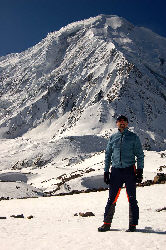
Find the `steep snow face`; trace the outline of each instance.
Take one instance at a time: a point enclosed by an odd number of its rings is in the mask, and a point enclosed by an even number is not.
[[[19,136],[34,137],[42,137],[57,138],[70,135],[90,135],[108,136],[114,128],[116,116],[122,113],[129,117],[130,124],[140,136],[145,149],[165,149],[165,142],[166,132],[165,128],[166,106],[165,78],[166,72],[166,39],[144,28],[135,27],[124,19],[116,16],[99,15],[93,18],[70,24],[56,32],[51,33],[37,45],[19,54],[13,54],[0,58],[0,89],[1,93],[0,108],[0,138],[15,138]]]

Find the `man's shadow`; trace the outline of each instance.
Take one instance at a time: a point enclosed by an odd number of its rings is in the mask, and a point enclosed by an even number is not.
[[[136,229],[136,232],[146,233],[159,234],[166,234],[166,231],[158,231],[154,230],[150,227],[146,227],[143,229]]]
[[[166,231],[158,231],[154,230],[150,227],[146,227],[143,229],[136,229],[135,233],[139,232],[142,233],[146,233],[161,234],[166,234]],[[111,228],[110,229],[109,231],[123,231],[125,230]]]

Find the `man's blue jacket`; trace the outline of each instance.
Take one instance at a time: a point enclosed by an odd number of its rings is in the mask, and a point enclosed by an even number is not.
[[[134,133],[130,131],[129,131],[127,127],[122,133],[119,131],[111,136],[108,143],[105,154],[105,166],[104,171],[108,173],[111,163],[112,167],[119,168],[124,168],[129,167],[135,165],[136,160],[137,158],[137,168],[143,169],[144,165],[144,155],[139,137]]]

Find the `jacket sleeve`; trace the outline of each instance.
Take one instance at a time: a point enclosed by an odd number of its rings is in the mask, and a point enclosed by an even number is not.
[[[135,155],[137,158],[137,168],[142,169],[144,168],[144,155],[142,147],[140,140],[138,136],[136,136],[134,151]]]
[[[105,166],[104,171],[107,172],[109,171],[110,166],[112,162],[111,163],[112,152],[111,137],[110,138],[106,148],[105,157]]]

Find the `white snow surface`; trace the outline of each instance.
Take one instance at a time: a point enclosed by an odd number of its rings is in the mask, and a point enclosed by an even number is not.
[[[128,227],[128,204],[125,189],[122,189],[117,203],[115,215],[112,224],[111,231],[103,233],[98,232],[97,228],[102,225],[104,208],[108,197],[108,191],[84,194],[79,194],[70,196],[42,198],[35,199],[19,200],[1,201],[1,216],[6,216],[7,220],[1,220],[1,225],[0,229],[1,237],[1,250],[20,250],[25,249],[42,250],[46,249],[53,250],[69,249],[78,250],[89,249],[94,250],[107,249],[128,250],[133,249],[140,250],[138,249],[164,250],[166,243],[166,230],[165,226],[166,216],[166,211],[157,212],[156,210],[165,207],[165,194],[162,190],[166,188],[166,185],[156,185],[154,186],[137,188],[137,198],[139,202],[140,214],[139,224],[136,232],[132,233],[124,232]],[[73,216],[75,213],[91,211],[96,216],[90,217]],[[12,218],[11,215],[18,215],[23,214],[25,218]],[[34,217],[31,220],[26,218],[31,215]]]

